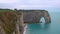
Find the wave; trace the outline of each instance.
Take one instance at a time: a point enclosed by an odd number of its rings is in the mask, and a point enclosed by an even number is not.
[[[23,34],[26,34],[27,28],[27,23],[24,28],[24,30]]]

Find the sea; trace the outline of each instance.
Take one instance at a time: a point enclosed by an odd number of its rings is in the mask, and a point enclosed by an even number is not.
[[[37,23],[33,24],[27,24],[25,31],[25,34],[60,34],[60,9],[52,9],[47,11],[49,12],[51,19],[51,23],[47,24],[45,22],[44,18],[41,18],[42,23],[39,23],[35,24]]]

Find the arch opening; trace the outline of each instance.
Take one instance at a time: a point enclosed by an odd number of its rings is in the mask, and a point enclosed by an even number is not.
[[[45,18],[43,16],[40,20],[41,23],[45,23]]]

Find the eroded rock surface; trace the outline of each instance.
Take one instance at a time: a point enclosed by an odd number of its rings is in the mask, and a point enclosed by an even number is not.
[[[0,34],[13,34],[13,32],[16,34],[22,34],[22,31],[25,31],[24,30],[23,26],[24,28],[23,23],[22,17],[23,19],[22,14],[23,13],[17,12],[0,12]],[[21,31],[18,30],[23,30]],[[21,29],[21,28],[22,28],[23,29]]]
[[[50,15],[49,15],[48,11],[44,10],[18,10],[18,12],[22,12],[23,13],[23,17],[24,23],[40,23],[40,20],[43,16],[44,18],[46,23],[50,23],[51,21]]]

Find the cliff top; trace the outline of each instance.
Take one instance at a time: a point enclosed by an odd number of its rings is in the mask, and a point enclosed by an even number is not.
[[[30,10],[25,10],[19,9],[21,10],[13,9],[15,10],[9,9],[0,9],[0,12],[8,12],[19,11],[17,12],[21,11],[25,12],[32,11],[40,11],[45,12],[43,11],[48,12],[47,10],[32,10],[34,9]]]
[[[0,12],[13,12],[15,10],[7,9],[0,9]]]

